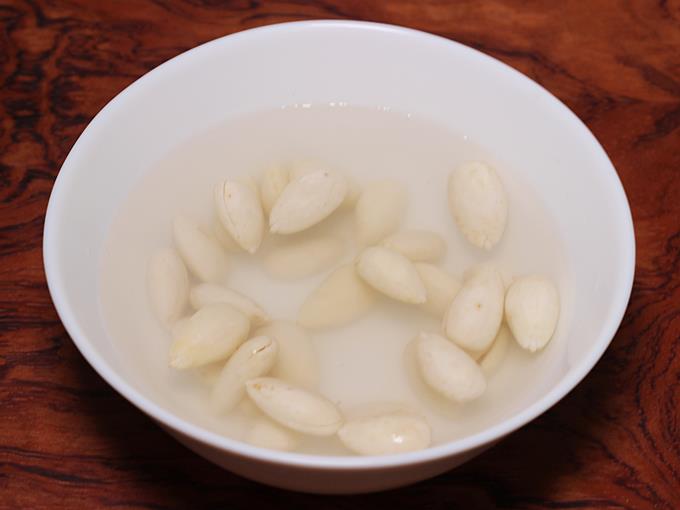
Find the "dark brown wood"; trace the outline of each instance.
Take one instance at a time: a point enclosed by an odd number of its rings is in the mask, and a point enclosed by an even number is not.
[[[680,104],[680,3],[676,0],[463,1],[453,2],[406,0],[381,1],[341,0],[271,2],[196,0],[176,1],[0,0],[0,373],[0,508],[136,508],[161,509],[218,507],[347,508],[535,508],[680,509]],[[588,378],[549,412],[462,468],[426,482],[390,493],[348,498],[326,498],[287,493],[263,487],[223,471],[185,450],[107,386],[84,361],[63,329],[50,301],[42,268],[41,241],[45,209],[54,178],[75,139],[98,110],[126,85],[172,56],[213,38],[262,24],[316,18],[350,18],[400,24],[440,34],[491,54],[538,81],[561,99],[588,124],[612,158],[630,198],[638,242],[637,271],[629,310],[610,348]]]

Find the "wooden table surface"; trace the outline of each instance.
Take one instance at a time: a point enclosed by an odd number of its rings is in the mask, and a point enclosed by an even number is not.
[[[173,1],[0,0],[0,197],[0,508],[143,508],[156,509],[273,506],[288,508],[373,508],[379,506],[429,508],[536,508],[679,509],[680,501],[680,4],[677,0],[639,1],[610,0],[449,2],[402,0],[375,2],[357,0],[285,1],[280,2],[196,0]],[[178,53],[219,36],[264,24],[316,18],[341,18],[371,20],[414,27],[454,39],[500,59],[539,82],[569,106],[599,138],[620,174],[633,210],[638,251],[635,282],[628,312],[608,351],[585,381],[550,411],[463,467],[415,486],[381,494],[352,497],[325,497],[288,493],[258,485],[217,468],[181,447],[102,381],[79,354],[57,318],[46,287],[41,254],[43,220],[48,197],[61,163],[86,124],[113,96],[144,73]]]

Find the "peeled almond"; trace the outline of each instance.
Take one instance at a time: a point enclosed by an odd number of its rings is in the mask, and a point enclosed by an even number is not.
[[[215,187],[215,202],[218,218],[225,229],[239,246],[250,253],[255,253],[261,244],[264,232],[264,216],[257,191],[248,184],[237,181],[226,180]]]
[[[475,246],[489,250],[498,243],[502,236],[506,225],[508,210],[507,199],[503,185],[493,168],[481,162],[471,162],[463,165],[451,174],[448,185],[448,195],[450,211],[458,227],[469,242]]]
[[[482,352],[488,349],[496,336],[498,332],[503,316],[504,286],[500,273],[494,268],[490,266],[484,266],[481,270],[475,271],[464,283],[452,301],[443,323],[446,335],[459,346],[469,351]]]
[[[255,419],[249,429],[245,438],[246,442],[254,446],[280,451],[290,451],[297,447],[300,439],[296,433],[291,430],[281,426],[267,417],[262,416]]]
[[[179,327],[175,328],[174,332],[176,336],[170,350],[170,365],[175,368],[182,369],[197,367],[216,361],[228,358],[246,338],[249,328],[249,322],[246,316],[228,304],[215,304],[204,307],[198,311]]]
[[[355,419],[347,421],[338,431],[338,436],[345,446],[354,452],[363,455],[381,455],[401,453],[425,449],[430,445],[431,437],[430,427],[425,420],[415,415],[404,413],[393,413],[382,415]]]
[[[307,298],[302,305],[298,317],[298,321],[302,326],[314,329],[336,327],[350,322],[364,315],[376,303],[376,292],[359,277],[354,263],[338,267]]]
[[[359,257],[357,264],[357,270],[362,279],[377,290],[394,299],[408,303],[418,304],[426,302],[427,295],[425,287],[413,263],[403,255],[383,247],[371,247],[363,251]]]
[[[174,239],[177,250],[188,267],[189,271],[202,281],[220,281],[225,277],[227,263],[226,257],[219,244],[216,240],[201,230],[198,226],[185,216],[176,217],[173,225]]]
[[[482,395],[486,388],[486,383],[483,372],[477,364],[466,352],[438,334],[426,333],[421,333],[416,341],[416,350],[418,363],[423,380],[434,390],[448,399],[457,402],[466,402],[477,398]]]
[[[323,271],[334,265],[343,254],[345,245],[340,239],[330,236],[321,236],[311,238],[286,242],[279,246],[274,247],[264,258],[264,267],[270,275],[279,279],[294,279],[306,277]]]
[[[507,325],[503,324],[500,329],[491,347],[484,355],[479,363],[482,370],[487,377],[496,371],[506,356],[512,337],[512,335]]]
[[[328,170],[318,170],[306,174],[290,182],[283,191],[273,206],[269,219],[270,231],[274,233],[289,234],[304,230],[318,223],[330,215],[344,200],[347,190],[347,181],[341,174]]]
[[[190,294],[190,301],[192,306],[197,310],[211,304],[220,303],[224,303],[232,306],[237,310],[244,314],[249,320],[252,326],[258,326],[267,322],[269,318],[266,312],[257,304],[249,298],[231,289],[216,284],[206,283],[202,283],[192,288]]]
[[[271,370],[275,362],[277,351],[277,344],[275,340],[265,336],[258,336],[245,342],[237,349],[224,366],[220,373],[211,395],[211,405],[216,412],[227,412],[233,409],[245,395],[245,381],[265,375]]]
[[[260,185],[260,195],[263,208],[268,215],[281,194],[289,182],[290,178],[288,169],[282,166],[272,166],[263,175]]]
[[[393,180],[381,180],[370,184],[362,191],[355,208],[355,222],[357,234],[360,242],[364,245],[372,245],[379,242],[398,228],[406,209],[407,195],[403,185]]]
[[[212,233],[214,237],[219,243],[224,250],[231,253],[238,253],[242,251],[242,249],[236,242],[232,237],[224,228],[218,218],[216,218],[212,226]]]
[[[149,260],[147,271],[147,284],[149,296],[153,310],[157,317],[164,325],[168,325],[178,319],[187,304],[189,281],[187,270],[179,255],[172,249],[168,248],[160,250],[153,254]]]
[[[332,402],[319,395],[298,387],[292,386],[282,380],[270,377],[250,379],[246,384],[246,390],[249,396],[261,411],[280,424],[302,433],[318,436],[330,436],[336,433],[343,423],[342,415]]]
[[[444,254],[446,249],[445,241],[440,235],[430,231],[413,229],[401,231],[391,235],[382,241],[383,246],[398,252],[415,262],[419,262],[434,261],[440,259]]]
[[[271,375],[295,385],[314,390],[318,386],[319,378],[319,370],[317,356],[312,342],[307,332],[295,323],[283,320],[276,320],[266,326],[259,328],[254,334],[259,335],[265,335],[277,341],[278,347],[277,360],[272,370]]]
[[[542,349],[551,339],[555,330],[559,316],[560,305],[558,292],[554,284],[548,279],[538,276],[527,276],[515,280],[509,288],[506,295],[505,310],[506,319],[513,335],[521,347],[532,352]]]
[[[427,296],[427,300],[421,306],[424,310],[435,317],[442,318],[448,309],[451,303],[461,287],[460,281],[455,277],[438,267],[431,264],[423,263],[416,263],[415,267],[425,286]]]

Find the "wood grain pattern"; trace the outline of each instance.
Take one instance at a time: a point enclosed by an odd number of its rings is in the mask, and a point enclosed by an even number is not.
[[[0,0],[0,375],[0,508],[136,508],[159,509],[237,507],[332,508],[416,507],[425,508],[520,508],[679,509],[680,500],[680,4],[675,0],[464,1],[404,0],[369,2],[358,0],[280,1],[155,0],[151,1]],[[638,244],[637,271],[630,308],[612,345],[589,377],[553,409],[491,450],[457,470],[415,486],[388,493],[358,497],[328,498],[285,493],[238,478],[189,453],[109,388],[84,361],[64,331],[49,299],[42,268],[41,239],[45,208],[55,176],[70,147],[91,118],[114,95],[145,72],[186,49],[225,34],[263,24],[313,18],[349,18],[401,24],[455,39],[500,59],[538,81],[568,105],[594,132],[614,161],[631,202]]]

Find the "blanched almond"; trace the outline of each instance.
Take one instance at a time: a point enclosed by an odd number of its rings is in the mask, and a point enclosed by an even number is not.
[[[512,334],[506,324],[502,324],[496,337],[490,349],[484,354],[479,363],[482,370],[487,377],[496,371],[505,358],[512,338]]]
[[[372,247],[364,250],[359,257],[357,264],[357,270],[362,279],[374,288],[388,296],[400,301],[417,304],[425,302],[427,297],[425,287],[413,263],[403,255],[383,247]]]
[[[289,170],[283,166],[273,166],[265,171],[260,184],[260,195],[263,208],[268,215],[282,192],[288,184],[290,179]]]
[[[506,194],[502,183],[494,170],[486,164],[479,162],[471,162],[463,165],[451,174],[448,185],[448,195],[450,211],[456,223],[467,240],[475,246],[489,250],[501,239],[506,224],[508,211]]]
[[[175,329],[176,336],[170,350],[170,365],[175,368],[182,369],[195,367],[228,358],[245,339],[249,329],[249,322],[246,316],[228,304],[214,304],[202,308],[189,318],[182,326]]]
[[[430,231],[413,229],[411,230],[404,230],[391,235],[382,241],[381,245],[400,253],[415,262],[435,261],[441,258],[444,254],[446,250],[445,241],[440,235]]]
[[[248,430],[245,441],[254,446],[280,451],[290,451],[297,447],[300,441],[298,434],[291,430],[283,427],[265,416],[261,416],[256,418]]]
[[[227,412],[233,409],[245,395],[245,382],[250,379],[265,375],[269,372],[275,363],[277,351],[277,345],[276,341],[265,336],[258,336],[243,343],[231,356],[221,371],[211,394],[211,405],[216,412]]]
[[[266,312],[257,304],[249,298],[231,289],[215,284],[207,283],[203,283],[192,287],[190,294],[190,300],[191,304],[196,310],[212,304],[219,303],[229,304],[242,313],[248,318],[252,326],[258,326],[267,322],[269,318]]]
[[[264,266],[269,274],[280,279],[295,279],[313,275],[329,268],[342,257],[345,245],[340,239],[330,236],[319,236],[310,238],[285,242],[269,251],[264,258]]]
[[[360,196],[355,208],[355,222],[357,234],[360,242],[364,245],[371,245],[379,242],[397,229],[404,215],[407,202],[407,196],[403,185],[396,181],[388,179],[374,182],[365,187]]]
[[[298,321],[302,326],[315,329],[320,328],[336,327],[352,321],[364,315],[376,303],[376,292],[359,277],[354,263],[338,267],[307,298],[302,305],[298,317]]]
[[[455,277],[438,267],[431,264],[423,263],[416,263],[415,266],[424,284],[426,290],[427,298],[426,302],[421,305],[424,310],[435,317],[442,318],[448,309],[451,303],[461,287],[460,281]]]
[[[420,450],[428,447],[431,439],[430,427],[424,419],[416,415],[398,412],[394,413],[348,420],[338,431],[338,435],[345,446],[354,452],[363,455],[381,455],[401,453]]]
[[[236,242],[229,233],[225,230],[220,221],[219,218],[216,218],[213,223],[212,228],[212,234],[224,250],[230,253],[238,253],[242,252],[242,249]]]
[[[255,253],[261,244],[264,232],[264,216],[257,191],[252,189],[250,185],[237,181],[226,180],[215,187],[215,202],[218,218],[225,229],[239,246],[250,253]]]
[[[347,183],[345,177],[338,173],[330,170],[317,170],[302,176],[288,184],[279,197],[273,207],[269,219],[270,230],[274,233],[289,234],[304,230],[320,222],[332,213],[344,200],[347,190]]]
[[[225,254],[216,240],[201,230],[195,223],[185,216],[176,216],[173,226],[174,238],[176,248],[192,274],[203,281],[220,281],[225,277],[227,263]]]
[[[302,433],[319,436],[329,436],[335,434],[343,422],[342,416],[336,407],[330,401],[319,395],[298,387],[294,387],[282,380],[270,377],[250,379],[246,384],[246,389],[249,396],[262,411],[274,420],[282,425]]]
[[[166,248],[158,251],[151,256],[147,269],[147,282],[148,292],[152,307],[158,319],[166,326],[177,320],[187,304],[189,283],[188,274],[184,264],[178,254],[172,248]]]
[[[430,333],[421,333],[416,342],[416,351],[421,374],[425,382],[433,389],[448,399],[457,402],[464,402],[472,400],[482,395],[486,388],[486,382],[482,371],[475,361],[464,351],[451,342],[439,335]]]
[[[265,335],[277,341],[278,347],[277,360],[270,374],[295,385],[314,390],[318,386],[319,378],[319,370],[317,356],[311,339],[305,330],[293,322],[282,320],[276,320],[265,326],[260,328],[256,331],[255,335]]]
[[[510,286],[506,295],[505,316],[511,331],[520,346],[532,352],[542,349],[551,339],[555,330],[559,316],[560,305],[558,292],[554,284],[548,279],[538,276],[526,276],[515,280]]]
[[[472,272],[472,276],[465,280],[462,286],[454,298],[444,319],[444,327],[446,335],[459,346],[470,351],[484,351],[489,348],[498,332],[503,316],[504,286],[499,272],[491,266],[484,266],[482,269]]]

